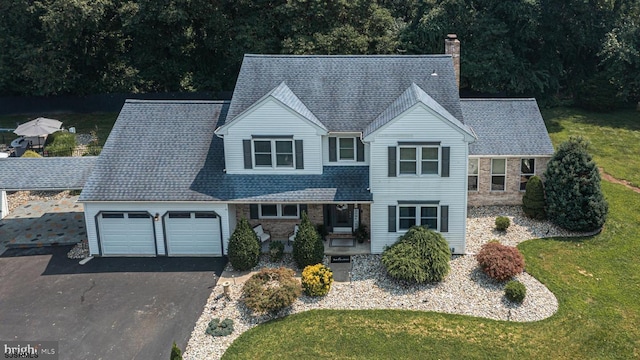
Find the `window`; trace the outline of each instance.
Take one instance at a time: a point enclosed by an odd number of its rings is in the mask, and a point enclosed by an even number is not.
[[[355,160],[355,138],[338,138],[339,148],[339,160]]]
[[[431,229],[438,230],[438,206],[430,206],[412,205],[410,206],[399,206],[398,227],[401,230],[407,230],[413,226],[418,225],[425,226]]]
[[[492,159],[491,174],[491,191],[505,191],[506,177],[506,159]]]
[[[399,173],[402,175],[415,174],[438,174],[439,170],[439,148],[432,146],[419,146],[415,147],[400,147],[399,166]]]
[[[288,218],[295,219],[299,218],[299,204],[260,204],[259,209],[260,212],[259,215],[260,218]]]
[[[360,162],[365,162],[365,155],[364,144],[358,137],[345,135],[341,136],[330,136],[328,139],[328,162],[345,162],[347,163]]]
[[[290,168],[294,167],[294,151],[293,140],[253,140],[254,152],[254,161],[256,167],[275,167],[285,167]]]
[[[521,163],[520,188],[521,192],[526,190],[526,185],[528,181],[531,177],[535,175],[535,159],[532,158],[528,159],[521,159]]]
[[[400,174],[416,174],[417,166],[416,148],[400,148]]]
[[[478,179],[479,159],[477,158],[473,158],[468,160],[468,191],[478,191]]]

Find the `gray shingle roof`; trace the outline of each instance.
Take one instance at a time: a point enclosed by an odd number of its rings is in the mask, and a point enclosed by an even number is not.
[[[471,133],[470,129],[459,120],[457,119],[418,86],[413,82],[410,87],[405,91],[365,129],[363,134],[364,138],[378,129],[394,119],[402,113],[418,103],[421,103],[427,106],[462,130]]]
[[[99,157],[51,157],[49,158],[6,158],[0,160],[0,189],[12,191],[19,190],[54,190],[81,189],[84,185],[98,158]]]
[[[470,155],[552,155],[554,150],[535,99],[462,99],[461,104],[466,124],[470,126],[477,135],[477,141],[471,144],[469,149]]]
[[[462,119],[462,115],[452,62],[450,55],[417,55],[395,56],[391,55],[335,56],[310,55],[306,56],[282,55],[245,55],[229,111],[229,121],[236,117],[277,86],[284,81],[291,90],[322,123],[331,131],[362,131],[376,118],[413,83],[422,89],[452,115],[458,119]],[[435,72],[438,76],[431,76]]]
[[[230,175],[224,173],[224,157],[223,140],[214,135],[214,129],[224,124],[228,103],[209,101],[140,101],[128,100],[122,110],[97,163],[80,197],[81,201],[299,201],[370,201],[368,167],[325,167],[323,175]]]

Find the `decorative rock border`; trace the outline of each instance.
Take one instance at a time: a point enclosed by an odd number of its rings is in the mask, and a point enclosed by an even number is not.
[[[504,298],[504,283],[499,283],[487,277],[478,267],[475,259],[472,255],[456,256],[451,260],[451,272],[443,282],[436,284],[405,286],[388,277],[380,262],[380,255],[359,255],[353,257],[352,282],[335,284],[327,296],[320,298],[301,297],[293,306],[275,315],[254,315],[240,301],[242,284],[231,285],[231,295],[228,301],[222,294],[222,286],[214,288],[201,316],[195,326],[184,354],[184,359],[219,359],[235,339],[246,330],[271,319],[313,309],[402,309],[443,312],[511,321],[538,321],[553,315],[558,309],[557,299],[545,286],[525,272],[516,278],[527,287],[527,294],[522,304],[514,304]],[[526,218],[518,206],[469,207],[467,226],[467,252],[476,253],[483,244],[495,238],[504,244],[514,246],[523,241],[533,238],[579,236],[586,235],[568,232],[546,221],[538,221]],[[214,338],[205,334],[206,325],[213,317],[234,319],[234,333],[228,336]],[[512,224],[505,233],[494,230],[495,216],[509,216]],[[294,266],[288,255],[282,264],[269,265],[263,258],[259,266]]]

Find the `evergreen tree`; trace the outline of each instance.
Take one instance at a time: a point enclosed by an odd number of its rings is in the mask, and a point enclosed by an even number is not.
[[[541,179],[537,176],[532,176],[528,181],[526,185],[526,191],[522,199],[523,203],[522,205],[525,215],[531,218],[542,220],[546,218],[545,207],[545,198],[543,186]]]
[[[258,264],[259,260],[261,244],[251,226],[245,218],[241,218],[238,222],[236,228],[231,236],[229,241],[228,256],[230,262],[234,269],[242,271],[249,270]]]
[[[562,143],[548,164],[545,174],[545,189],[547,201],[546,215],[558,225],[566,229],[574,231],[591,231],[601,228],[605,222],[608,209],[608,205],[601,191],[600,176],[596,165],[588,151],[588,142],[580,137],[572,137],[567,141]]]
[[[177,346],[175,342],[173,342],[173,343],[170,356],[170,360],[182,360],[183,358],[181,349]]]
[[[302,215],[302,220],[295,238],[293,245],[293,257],[297,265],[300,269],[304,269],[307,266],[322,263],[324,255],[324,245],[314,225],[310,221],[305,211]]]

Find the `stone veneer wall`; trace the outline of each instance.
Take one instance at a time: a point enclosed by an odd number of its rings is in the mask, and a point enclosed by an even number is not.
[[[524,192],[519,190],[520,182],[520,162],[522,158],[518,157],[507,157],[506,191],[490,191],[491,177],[491,158],[479,158],[479,170],[478,191],[468,191],[468,206],[474,206],[497,205],[521,205]],[[535,157],[535,173],[542,178],[547,166],[550,156],[548,157]],[[496,156],[495,158],[505,158]]]
[[[273,239],[282,240],[287,239],[294,230],[294,226],[300,223],[301,219],[250,219],[250,208],[248,204],[240,204],[236,206],[236,213],[237,219],[243,217],[249,220],[250,224],[254,226],[262,223],[264,229],[270,233]],[[307,210],[310,221],[314,224],[320,224],[324,223],[323,214],[323,204],[307,204]],[[361,210],[360,217],[360,222],[364,224],[369,228],[370,210],[370,204],[360,204],[359,206]]]

